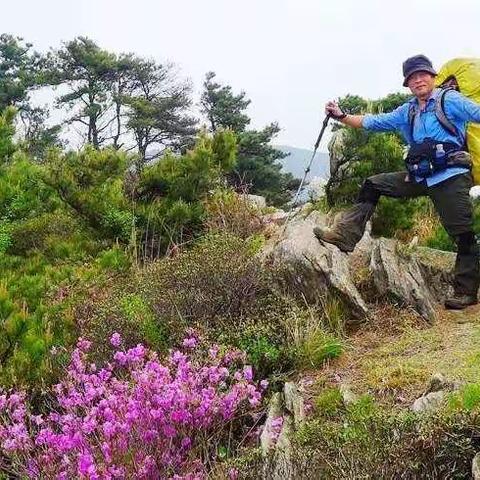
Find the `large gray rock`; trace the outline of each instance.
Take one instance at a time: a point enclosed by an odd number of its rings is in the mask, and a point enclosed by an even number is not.
[[[305,406],[303,398],[294,382],[286,382],[284,386],[284,391],[285,407],[293,417],[295,428],[299,428],[298,427],[305,419]]]
[[[445,393],[442,391],[436,391],[423,396],[416,399],[411,408],[414,412],[420,413],[427,412],[431,412],[440,408],[444,401],[445,397]]]
[[[306,298],[314,301],[324,299],[327,293],[335,293],[350,307],[353,314],[356,318],[363,318],[368,314],[368,309],[363,299],[352,281],[350,273],[348,255],[340,251],[336,246],[320,243],[313,233],[313,227],[325,225],[326,218],[319,211],[314,211],[304,218],[300,213],[290,218],[288,223],[279,230],[278,236],[272,238],[265,248],[262,254],[265,263],[282,269],[286,280],[302,292]]]
[[[352,318],[361,319],[368,317],[368,308],[355,283],[364,277],[373,284],[374,295],[386,297],[405,307],[410,307],[431,323],[436,319],[438,304],[442,302],[451,290],[452,272],[455,261],[455,254],[422,247],[404,245],[392,239],[372,239],[368,229],[352,254],[347,255],[332,245],[318,241],[313,232],[314,226],[324,226],[336,220],[317,211],[311,211],[312,206],[307,204],[301,208],[296,209],[283,226],[275,226],[275,232],[267,243],[261,255],[265,264],[279,267],[279,280],[287,283],[289,288],[293,287],[309,301],[323,301],[328,294],[333,294],[342,300],[352,313]]]
[[[422,269],[415,256],[406,252],[402,253],[397,250],[397,241],[381,238],[376,241],[372,251],[370,266],[373,274],[374,284],[380,295],[385,295],[399,302],[404,306],[411,306],[423,317],[431,323],[436,319],[436,298],[429,286],[428,279],[424,278]]]
[[[448,295],[452,292],[453,276],[453,271],[455,263],[456,253],[450,252],[442,251],[425,247],[416,247],[413,251],[413,255],[418,263],[423,276],[432,294],[437,301],[442,303]]]
[[[266,201],[265,197],[257,195],[251,194],[246,194],[244,197],[246,201],[256,207],[261,209],[266,207]]]
[[[264,224],[270,224],[283,225],[288,217],[288,213],[280,209],[279,209],[275,211],[274,212],[263,215],[262,218]]]
[[[293,434],[296,426],[303,420],[305,415],[303,401],[298,391],[297,385],[292,382],[286,382],[283,392],[274,393],[270,401],[266,422],[263,428],[260,438],[261,448],[264,460],[261,476],[266,480],[279,480],[294,479],[293,454],[291,440]],[[280,431],[274,424],[280,417],[283,420]]]

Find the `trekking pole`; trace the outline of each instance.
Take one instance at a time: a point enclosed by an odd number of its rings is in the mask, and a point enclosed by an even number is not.
[[[326,115],[326,116],[323,122],[322,127],[315,144],[313,153],[309,163],[304,173],[304,175],[294,198],[293,203],[286,220],[284,226],[285,224],[285,229],[290,218],[291,213],[295,207],[300,193],[303,187],[303,185],[310,170],[318,148],[325,130],[331,117],[332,117],[330,113]]]

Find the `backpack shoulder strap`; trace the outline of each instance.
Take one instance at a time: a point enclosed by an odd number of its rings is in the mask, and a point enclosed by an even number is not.
[[[447,89],[442,89],[436,99],[435,106],[435,112],[437,119],[444,129],[451,134],[457,137],[460,137],[459,133],[454,125],[450,121],[447,117],[445,113],[444,102],[445,104],[445,97],[448,92],[453,89],[449,88],[445,88]]]
[[[414,127],[415,119],[417,115],[417,109],[413,103],[410,103],[408,113],[408,118],[409,132],[412,143],[414,141],[413,138]]]

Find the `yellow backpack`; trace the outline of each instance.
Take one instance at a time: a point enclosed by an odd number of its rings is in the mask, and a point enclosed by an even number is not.
[[[436,78],[436,85],[441,86],[446,81],[451,78],[455,78],[461,93],[470,99],[480,104],[480,59],[474,58],[455,58],[443,65]],[[468,123],[466,133],[466,141],[472,160],[472,168],[473,180],[475,185],[480,185],[480,124],[474,123]]]

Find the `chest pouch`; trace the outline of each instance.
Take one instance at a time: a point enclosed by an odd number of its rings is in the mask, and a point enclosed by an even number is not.
[[[427,138],[421,143],[415,143],[411,146],[405,159],[406,168],[410,174],[423,178],[426,178],[437,172],[445,169],[451,165],[449,161],[449,154],[460,149],[457,145],[450,143],[441,143]]]

